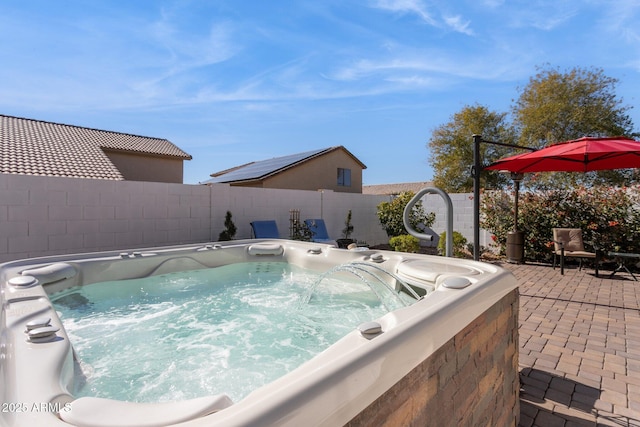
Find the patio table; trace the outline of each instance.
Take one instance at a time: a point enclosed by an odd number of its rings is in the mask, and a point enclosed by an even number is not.
[[[629,269],[625,263],[635,260],[640,260],[640,254],[636,253],[612,252],[608,252],[608,257],[613,257],[618,264],[615,270],[611,273],[610,278],[612,278],[616,272],[625,271],[630,274],[635,282],[637,279],[633,273]]]

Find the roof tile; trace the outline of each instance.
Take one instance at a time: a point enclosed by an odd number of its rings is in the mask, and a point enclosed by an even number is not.
[[[122,151],[159,156],[175,157],[187,160],[192,157],[167,140],[127,134],[9,116],[0,115],[0,173],[6,173],[120,180],[125,179],[109,159],[104,150]]]

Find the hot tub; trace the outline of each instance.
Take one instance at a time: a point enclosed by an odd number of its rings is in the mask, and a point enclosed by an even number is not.
[[[468,260],[364,249],[344,250],[321,244],[280,240],[243,240],[203,245],[155,248],[129,252],[78,254],[17,261],[0,265],[1,312],[0,319],[0,423],[7,426],[186,426],[379,425],[412,422],[442,424],[437,420],[458,420],[463,423],[517,424],[517,285],[512,275],[496,266]],[[73,345],[49,297],[65,290],[98,282],[131,279],[183,271],[209,269],[231,264],[257,262],[286,263],[321,273],[334,270],[358,276],[363,280],[377,280],[413,301],[380,317],[352,325],[351,332],[300,366],[236,401],[223,393],[178,401],[137,403],[90,396],[76,397],[76,387],[82,364],[75,356]]]

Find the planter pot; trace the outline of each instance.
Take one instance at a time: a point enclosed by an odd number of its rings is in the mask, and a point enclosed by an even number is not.
[[[339,248],[341,248],[346,249],[351,243],[355,243],[356,241],[352,239],[347,239],[341,238],[343,239],[337,239],[336,241],[337,243]]]

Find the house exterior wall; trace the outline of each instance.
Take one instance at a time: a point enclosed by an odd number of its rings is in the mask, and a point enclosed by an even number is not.
[[[348,210],[352,211],[353,238],[371,245],[386,244],[388,239],[377,218],[376,208],[379,203],[390,200],[389,196],[342,193],[327,190],[313,191],[233,187],[222,183],[209,186],[153,182],[104,180],[0,174],[0,262],[24,258],[71,253],[134,249],[156,246],[216,241],[223,230],[226,211],[230,211],[237,230],[236,239],[251,238],[250,221],[270,219],[276,220],[282,238],[289,237],[289,210],[299,209],[303,218],[324,218],[330,237],[340,238]],[[438,197],[424,203],[425,210],[437,212],[433,233],[437,235],[443,231],[437,225],[443,215],[439,210],[444,203]],[[452,195],[455,212],[467,212],[473,204],[468,195]],[[466,224],[467,216],[454,214],[454,230],[473,230]],[[489,245],[488,233],[481,230],[481,245]],[[466,238],[472,242],[472,236],[464,232]]]
[[[146,181],[170,183],[183,183],[183,159],[175,159],[171,158],[112,151],[105,151],[106,155],[121,173],[125,180],[134,181]]]
[[[297,166],[284,171],[264,180],[263,188],[279,188],[309,190],[328,189],[336,192],[357,193],[362,193],[362,166],[349,155],[342,150],[335,150],[328,153],[305,162]],[[337,168],[351,169],[351,186],[347,187],[337,185]]]

